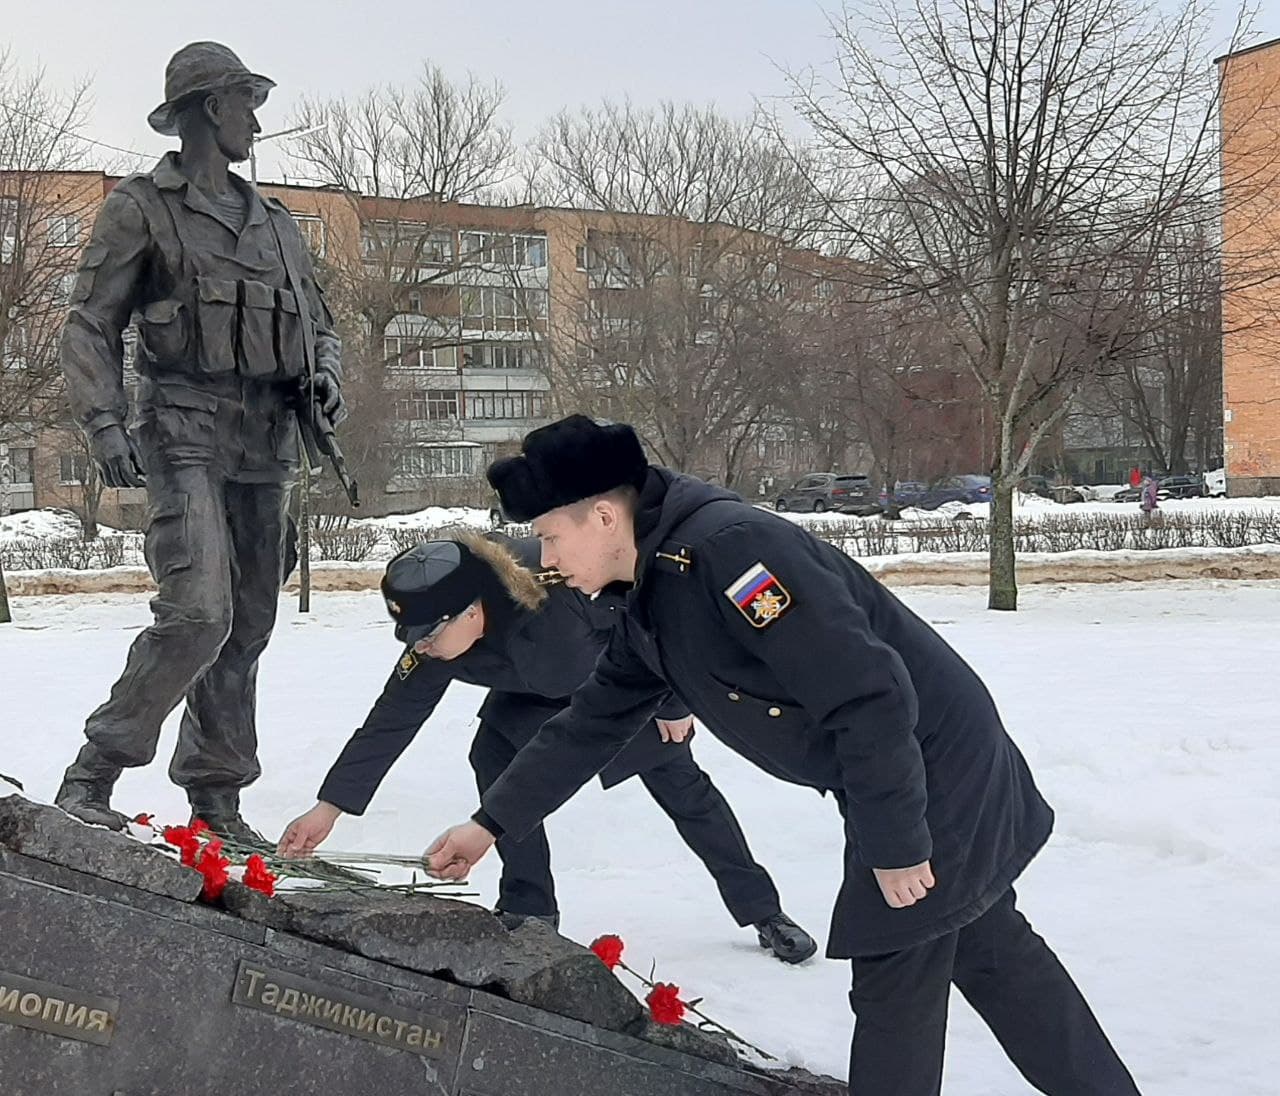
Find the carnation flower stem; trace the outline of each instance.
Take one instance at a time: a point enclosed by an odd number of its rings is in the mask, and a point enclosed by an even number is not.
[[[699,1028],[708,1028],[753,1051],[765,1059],[771,1061],[778,1061],[775,1057],[762,1049],[739,1036],[722,1024],[708,1017],[697,1008],[682,1000],[682,1004],[688,1012],[700,1018],[704,1022],[698,1025]],[[648,978],[631,968],[624,962],[619,960],[617,966],[633,976],[642,984],[651,990],[656,984]]]
[[[440,889],[459,884],[428,881],[420,881],[415,883],[387,884],[373,882],[367,883],[330,883],[293,892],[302,894],[350,892],[350,893],[387,892],[434,895]],[[450,898],[469,897],[479,897],[479,892],[453,891],[445,890],[442,896]]]

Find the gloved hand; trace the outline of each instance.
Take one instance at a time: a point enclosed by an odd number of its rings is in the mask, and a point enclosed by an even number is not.
[[[91,436],[89,443],[92,456],[97,466],[105,486],[116,488],[145,486],[145,474],[141,457],[132,439],[125,428],[120,425],[110,425],[99,430]]]
[[[335,428],[347,419],[348,413],[342,394],[340,381],[333,373],[320,367],[315,373],[314,387],[315,399],[322,413]]]

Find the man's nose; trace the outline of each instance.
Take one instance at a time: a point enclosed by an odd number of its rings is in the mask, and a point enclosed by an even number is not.
[[[256,117],[256,113],[250,112],[250,119],[251,131],[255,136],[261,132],[261,127]]]
[[[546,543],[541,544],[541,565],[545,568],[550,568],[554,567],[556,563],[554,554],[552,550]]]

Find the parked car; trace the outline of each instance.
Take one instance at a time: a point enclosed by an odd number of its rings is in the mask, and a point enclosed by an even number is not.
[[[1046,498],[1052,498],[1054,489],[1046,477],[1037,475],[1023,477],[1019,484],[1019,489],[1026,494],[1031,494]]]
[[[1226,497],[1227,491],[1225,469],[1219,468],[1203,474],[1204,492],[1207,497]]]
[[[967,503],[990,502],[992,498],[992,481],[989,476],[977,475],[960,475],[949,477],[931,485],[915,481],[900,482],[896,484],[891,497],[882,496],[884,505],[897,508],[912,507],[928,510],[933,510],[948,502],[962,502]]]
[[[778,496],[775,505],[777,511],[815,512],[869,513],[875,510],[873,489],[867,476],[854,474],[814,473],[802,478]]]
[[[1205,494],[1204,482],[1198,474],[1174,475],[1158,479],[1158,498],[1184,498],[1201,497]]]
[[[1204,479],[1199,474],[1157,475],[1157,498],[1162,499],[1179,499],[1202,497],[1207,493]],[[1137,502],[1141,499],[1142,487],[1126,487],[1113,495],[1111,501],[1123,503]]]

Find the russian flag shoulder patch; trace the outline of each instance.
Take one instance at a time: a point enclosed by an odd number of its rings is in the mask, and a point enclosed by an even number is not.
[[[723,592],[754,628],[764,628],[779,618],[792,605],[792,598],[789,592],[765,566],[762,562],[756,562]]]

